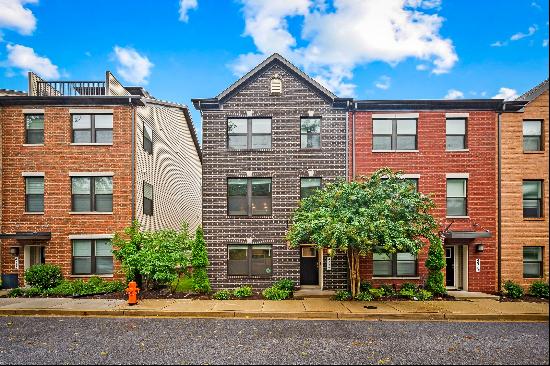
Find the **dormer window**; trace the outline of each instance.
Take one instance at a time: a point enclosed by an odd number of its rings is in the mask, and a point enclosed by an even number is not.
[[[282,80],[278,77],[273,77],[275,78],[271,79],[271,94],[274,95],[280,95],[282,92]]]

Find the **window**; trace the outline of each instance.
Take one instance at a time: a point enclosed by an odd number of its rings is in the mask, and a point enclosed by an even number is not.
[[[144,123],[143,126],[143,148],[147,153],[152,155],[153,153],[153,132],[152,128],[151,128]]]
[[[409,182],[414,187],[414,191],[416,191],[417,193],[418,189],[419,179],[417,178],[405,178],[405,181]]]
[[[410,253],[398,253],[394,254],[380,253],[373,253],[373,275],[377,277],[412,277],[416,276],[417,268],[417,260],[416,256]]]
[[[29,114],[25,116],[25,125],[26,129],[25,144],[44,144],[44,114]]]
[[[466,119],[446,119],[446,150],[450,151],[457,150],[463,150],[467,148],[466,136],[467,134],[467,124]]]
[[[320,138],[321,134],[321,118],[301,118],[301,149],[312,149],[321,147],[321,142]]]
[[[84,240],[81,239],[77,240],[72,240],[73,252],[72,273],[75,275],[102,275],[113,274],[113,265],[112,246],[111,239],[106,239]]]
[[[247,119],[241,118],[230,118],[228,121],[228,149],[271,149],[271,118],[251,118]]]
[[[524,120],[523,123],[523,141],[524,151],[543,151],[542,136],[542,121],[538,120]]]
[[[153,186],[147,182],[143,182],[143,214],[152,216],[153,214]]]
[[[72,177],[72,212],[112,212],[113,206],[113,188],[112,177]]]
[[[373,119],[373,150],[387,151],[398,150],[417,150],[417,119]]]
[[[317,189],[321,188],[321,184],[322,180],[321,178],[301,178],[300,194],[300,198],[303,199],[308,197],[314,193]]]
[[[542,181],[538,180],[523,180],[523,218],[542,218]]]
[[[245,276],[271,276],[272,270],[272,245],[228,245],[228,275]]]
[[[458,179],[452,178],[454,179],[447,179],[447,216],[467,216],[467,179],[460,178]]]
[[[248,216],[271,215],[272,203],[272,185],[271,178],[230,178],[228,181],[228,215],[243,216]]]
[[[109,144],[113,142],[113,114],[72,114],[73,143],[107,143]]]
[[[44,177],[25,177],[25,212],[44,212]]]
[[[281,79],[276,77],[272,79],[270,85],[271,89],[271,94],[281,94],[282,92],[282,81]]]
[[[525,246],[523,249],[523,278],[543,278],[543,247]]]

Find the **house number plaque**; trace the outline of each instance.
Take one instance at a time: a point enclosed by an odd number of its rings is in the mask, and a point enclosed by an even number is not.
[[[481,261],[478,257],[476,260],[476,272],[480,272],[481,268]]]

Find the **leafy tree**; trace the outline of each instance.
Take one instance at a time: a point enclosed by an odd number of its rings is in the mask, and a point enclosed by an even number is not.
[[[211,287],[209,281],[207,273],[207,267],[209,264],[207,253],[206,244],[204,238],[203,228],[199,226],[196,231],[195,238],[192,248],[191,263],[193,268],[192,277],[194,291],[205,293],[211,291]]]
[[[181,268],[186,268],[190,265],[192,241],[188,233],[187,224],[183,225],[180,231],[166,229],[154,232],[150,231],[140,232],[139,222],[135,221],[130,227],[125,229],[125,237],[117,233],[113,239],[113,254],[122,263],[122,267],[128,280],[143,279],[142,287],[146,289],[151,287],[174,282],[177,278]]]
[[[432,239],[428,252],[428,256],[425,263],[428,270],[428,276],[426,280],[426,289],[436,295],[446,294],[446,290],[442,270],[446,267],[445,255],[441,238],[437,237]]]
[[[438,225],[429,212],[436,206],[429,197],[417,192],[412,184],[401,177],[400,173],[395,173],[386,167],[377,171],[370,177],[362,177],[360,181],[348,182],[342,181],[326,185],[323,189],[318,190],[312,195],[301,201],[299,208],[294,212],[287,239],[293,248],[305,243],[313,243],[319,248],[329,248],[347,253],[352,296],[355,297],[360,291],[360,280],[359,269],[360,257],[374,252],[383,253],[410,252],[416,255],[427,239],[431,244],[440,240],[437,234]]]

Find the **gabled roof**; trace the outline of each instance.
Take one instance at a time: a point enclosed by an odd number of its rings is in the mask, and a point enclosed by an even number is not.
[[[222,92],[214,98],[200,99],[192,99],[193,103],[197,109],[202,109],[201,101],[203,104],[222,103],[241,89],[245,85],[254,80],[256,75],[260,74],[273,65],[278,64],[285,68],[321,94],[324,98],[332,102],[338,97],[333,93],[327,89],[278,53],[274,53]]]
[[[531,102],[542,94],[549,89],[549,82],[548,78],[542,82],[538,85],[528,91],[516,99],[518,101],[524,101]]]

